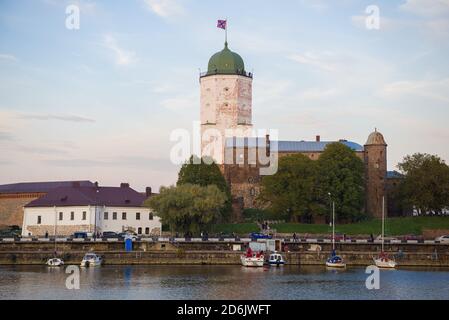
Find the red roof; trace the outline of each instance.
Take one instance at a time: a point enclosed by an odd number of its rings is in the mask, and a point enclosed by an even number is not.
[[[105,206],[128,207],[140,207],[146,199],[146,196],[136,191],[128,186],[116,187],[94,187],[61,187],[51,190],[45,195],[29,203],[24,207],[42,207],[65,206],[86,206],[90,205]]]

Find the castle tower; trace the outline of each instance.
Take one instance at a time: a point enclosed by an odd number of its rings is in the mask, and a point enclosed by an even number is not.
[[[212,156],[218,164],[224,164],[224,151],[226,138],[235,137],[247,137],[251,136],[252,123],[252,74],[246,72],[243,60],[237,53],[231,51],[228,47],[227,41],[223,50],[213,55],[209,60],[207,72],[200,75],[201,97],[201,113],[200,117],[201,121],[201,156]]]
[[[370,134],[364,148],[365,169],[366,179],[366,210],[369,215],[378,218],[382,218],[382,199],[385,195],[385,202],[386,200],[386,186],[387,164],[387,145],[382,134],[376,130]],[[386,209],[387,211],[387,206],[385,203]]]

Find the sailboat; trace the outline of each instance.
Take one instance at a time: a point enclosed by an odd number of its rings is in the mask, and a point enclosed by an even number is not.
[[[335,243],[335,201],[331,204],[333,205],[332,212],[332,251],[331,256],[327,259],[326,264],[327,267],[334,268],[344,268],[347,266],[346,265],[341,257],[336,254]]]
[[[394,260],[389,258],[387,254],[384,251],[385,226],[385,197],[383,197],[382,202],[382,229],[381,246],[382,244],[381,252],[377,258],[373,258],[375,265],[380,268],[386,268],[393,269],[395,268],[397,264]]]
[[[56,243],[57,235],[57,224],[56,207],[55,210],[55,218],[54,237],[54,257],[47,260],[46,264],[51,267],[57,267],[65,265],[63,259],[56,257],[57,253],[57,241]]]

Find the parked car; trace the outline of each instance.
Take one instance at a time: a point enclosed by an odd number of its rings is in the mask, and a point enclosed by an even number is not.
[[[441,243],[449,243],[449,235],[444,235],[442,236],[438,237],[434,240],[436,241],[439,241]]]
[[[139,238],[137,234],[133,232],[129,231],[124,232],[120,233],[118,235],[119,238],[124,239],[128,237],[129,237],[133,240],[131,241],[137,241]]]
[[[21,232],[17,230],[5,229],[0,231],[0,238],[20,238],[21,236]]]
[[[120,235],[118,233],[110,231],[105,231],[104,233],[103,231],[102,238],[110,239],[109,238],[113,239],[111,238],[118,238],[116,239],[120,238]]]
[[[249,236],[252,240],[263,239],[272,239],[272,235],[269,235],[258,232],[252,232]]]
[[[87,232],[75,232],[72,236],[73,239],[84,239],[88,238],[88,236]]]

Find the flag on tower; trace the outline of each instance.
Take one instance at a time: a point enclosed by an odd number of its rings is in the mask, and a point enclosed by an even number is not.
[[[227,25],[227,20],[218,20],[217,25],[218,28],[225,29],[226,31]]]

